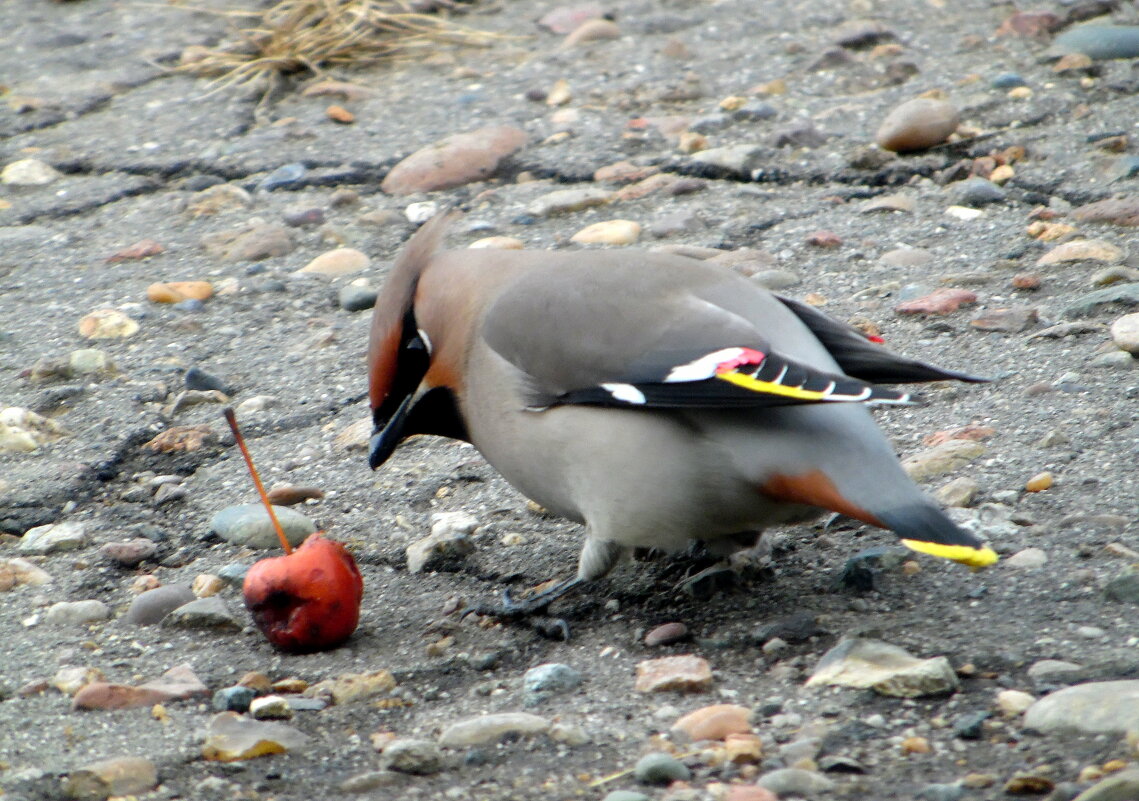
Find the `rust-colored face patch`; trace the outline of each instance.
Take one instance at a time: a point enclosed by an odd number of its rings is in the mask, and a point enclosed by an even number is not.
[[[831,480],[822,472],[817,469],[797,475],[788,475],[776,474],[760,487],[761,492],[774,500],[791,503],[811,505],[843,514],[871,525],[885,528],[881,522],[871,514],[842,496]]]
[[[374,410],[380,407],[391,391],[397,368],[401,334],[400,327],[393,327],[379,335],[375,331],[370,341],[369,354],[369,395],[371,408]]]

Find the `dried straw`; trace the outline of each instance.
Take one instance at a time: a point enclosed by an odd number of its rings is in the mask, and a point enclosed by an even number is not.
[[[440,43],[485,47],[496,35],[460,26],[440,16],[415,12],[402,0],[282,0],[262,11],[222,11],[227,17],[252,17],[254,25],[237,30],[238,42],[215,49],[200,51],[195,58],[180,65],[178,71],[214,78],[217,88],[239,87],[306,72],[317,75],[332,66],[363,65],[412,57],[436,51]]]

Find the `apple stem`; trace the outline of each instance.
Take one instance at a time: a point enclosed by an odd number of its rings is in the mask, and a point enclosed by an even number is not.
[[[266,509],[283,548],[286,554],[292,554],[294,550],[285,535],[254,464],[238,426],[232,407],[226,407],[223,412],[224,416],[232,431],[238,446],[244,458],[250,474],[258,492],[261,500]]]

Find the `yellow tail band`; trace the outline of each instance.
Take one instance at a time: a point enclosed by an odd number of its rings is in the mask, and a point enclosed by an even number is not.
[[[948,545],[909,539],[901,539],[902,544],[915,551],[943,558],[963,564],[975,569],[987,567],[997,562],[999,558],[995,551],[987,547],[978,548],[961,545]]]

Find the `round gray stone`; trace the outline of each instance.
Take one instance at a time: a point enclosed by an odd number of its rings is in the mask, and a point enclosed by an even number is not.
[[[226,541],[236,544],[258,549],[272,549],[280,547],[279,540],[266,510],[259,504],[243,504],[225,508],[215,514],[210,523],[210,530]],[[310,535],[316,531],[316,526],[308,517],[288,507],[274,506],[274,511],[291,545],[298,546]]]
[[[1065,688],[1038,700],[1025,712],[1024,725],[1026,729],[1042,733],[1063,732],[1122,735],[1134,727],[1139,717],[1139,680],[1118,680],[1116,681],[1090,682]]]
[[[1082,53],[1095,60],[1121,59],[1139,57],[1139,26],[1129,25],[1086,25],[1068,30],[1056,37],[1051,49],[1054,54]]]
[[[1005,192],[996,184],[984,178],[976,176],[965,180],[956,185],[955,190],[958,201],[964,205],[975,207],[1003,201],[1006,197]]]
[[[679,760],[668,754],[660,752],[656,752],[645,755],[637,762],[634,769],[634,775],[637,780],[646,784],[667,784],[673,781],[687,781],[691,776],[689,769]]]
[[[373,308],[379,293],[375,288],[352,285],[347,285],[340,289],[338,295],[338,302],[342,309],[349,312],[363,311]]]
[[[771,791],[780,797],[789,796],[798,796],[809,798],[819,794],[831,792],[835,785],[833,781],[818,773],[804,769],[792,768],[776,769],[762,776],[755,782],[760,786]]]
[[[437,745],[432,741],[408,738],[402,738],[389,743],[382,752],[380,762],[383,769],[415,775],[429,775],[440,772],[444,767],[442,753]]]
[[[583,679],[581,672],[567,665],[558,663],[547,663],[532,668],[525,673],[523,679],[523,689],[527,705],[537,704],[549,696],[570,691],[581,685]]]
[[[193,601],[196,597],[188,585],[170,584],[140,594],[131,603],[125,616],[127,622],[136,625],[151,625],[159,623],[165,616],[175,609]]]
[[[60,625],[81,625],[105,620],[111,617],[112,613],[110,607],[97,599],[83,600],[57,603],[48,608],[44,615],[44,621],[49,624]]]

